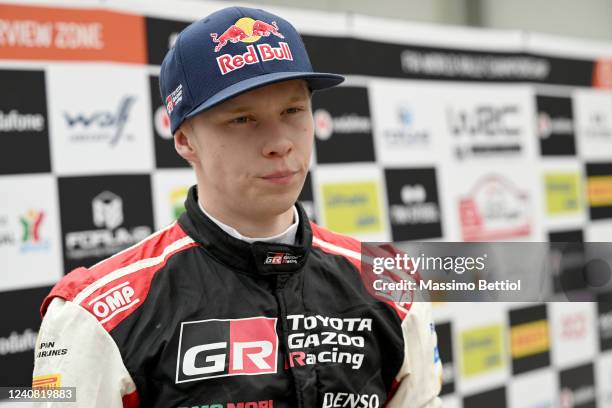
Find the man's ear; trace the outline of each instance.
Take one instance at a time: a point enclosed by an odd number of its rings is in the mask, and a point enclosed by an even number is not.
[[[195,137],[194,130],[190,123],[185,122],[174,132],[174,142],[175,148],[177,152],[182,158],[191,163],[197,162],[197,156],[196,151],[193,145],[193,141]]]

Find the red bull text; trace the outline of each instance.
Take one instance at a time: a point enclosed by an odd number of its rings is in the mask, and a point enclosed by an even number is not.
[[[216,58],[220,70],[223,75],[244,67],[244,66],[254,64],[260,62],[266,62],[274,60],[294,60],[288,44],[284,42],[280,42],[278,47],[273,47],[269,44],[260,44],[256,47],[252,45],[247,46],[247,53],[236,55],[224,54]]]

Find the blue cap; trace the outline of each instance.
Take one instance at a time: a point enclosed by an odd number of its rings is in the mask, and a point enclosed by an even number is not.
[[[339,85],[345,78],[337,74],[313,72],[305,46],[297,31],[289,22],[264,10],[242,7],[225,8],[189,25],[178,36],[174,46],[167,54],[162,63],[160,75],[160,90],[162,102],[166,107],[171,123],[172,135],[184,120],[242,93],[272,83],[293,79],[305,79],[313,91]]]

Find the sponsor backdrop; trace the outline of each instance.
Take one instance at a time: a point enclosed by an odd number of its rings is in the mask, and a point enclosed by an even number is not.
[[[389,241],[435,240],[442,241],[516,240],[531,241],[609,241],[612,229],[612,46],[521,33],[428,26],[360,16],[271,8],[297,25],[317,70],[346,74],[348,80],[340,87],[314,96],[315,143],[312,169],[300,198],[311,217],[330,229],[366,240]],[[0,160],[0,304],[5,312],[0,318],[0,367],[0,386],[29,384],[40,301],[58,279],[77,265],[88,266],[132,244],[174,220],[182,211],[186,189],[196,181],[190,167],[175,154],[166,110],[158,94],[158,67],[181,28],[227,3],[183,1],[181,9],[160,3],[133,5],[107,0],[95,8],[64,0],[61,9],[43,1],[33,4],[0,3]],[[444,369],[443,392],[446,406],[545,407],[612,406],[612,293],[587,303],[460,305],[436,304],[434,308]],[[582,288],[568,268],[552,275],[550,284],[557,292]]]

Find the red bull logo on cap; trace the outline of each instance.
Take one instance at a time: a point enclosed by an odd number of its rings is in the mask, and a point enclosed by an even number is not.
[[[243,17],[237,21],[220,35],[217,33],[211,33],[212,42],[216,44],[214,52],[218,52],[230,42],[235,43],[241,42],[246,43],[253,43],[258,41],[263,37],[268,37],[271,35],[284,39],[285,37],[280,33],[276,22],[267,23],[260,20],[255,20],[249,17]],[[216,58],[220,70],[223,75],[248,65],[260,62],[260,57],[262,62],[274,60],[293,60],[289,45],[285,42],[280,42],[278,47],[273,47],[269,44],[259,44],[256,49],[254,45],[247,45],[247,53],[236,55],[224,54]]]
[[[249,17],[245,17],[236,21],[234,25],[230,26],[220,37],[217,33],[211,33],[211,37],[214,43],[216,43],[215,52],[219,52],[228,42],[237,43],[237,42],[252,43],[257,41],[263,36],[267,37],[272,34],[282,39],[285,37],[278,31],[278,27],[275,21],[273,21],[269,24],[260,20],[255,20]]]

